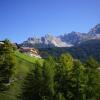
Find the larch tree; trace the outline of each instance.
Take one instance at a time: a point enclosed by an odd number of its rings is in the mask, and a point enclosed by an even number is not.
[[[100,72],[99,67],[100,69],[100,64],[92,57],[90,57],[85,64],[86,72],[86,90],[85,88],[86,92],[86,100],[89,99],[99,100],[100,99]],[[97,99],[98,97],[99,99]]]
[[[64,95],[62,96],[66,97],[64,98],[70,100],[71,99],[73,95],[71,91],[71,87],[70,89],[71,85],[71,80],[73,65],[73,59],[71,55],[69,54],[62,54],[61,57],[60,57],[58,62],[56,66],[56,73],[55,77],[56,85],[56,93],[60,93]]]
[[[46,98],[48,100],[53,100],[54,98],[55,91],[54,89],[55,83],[54,82],[54,78],[55,72],[54,74],[55,70],[55,62],[53,58],[51,57],[50,57],[44,61],[43,68],[43,94],[44,98]]]

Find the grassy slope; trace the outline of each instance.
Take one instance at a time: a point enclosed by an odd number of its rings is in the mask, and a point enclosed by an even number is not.
[[[26,55],[24,54],[22,54],[18,52],[16,52],[15,55],[17,62],[16,61],[15,73],[15,77],[14,75],[15,79],[14,77],[15,81],[16,82],[13,82],[9,90],[10,91],[8,91],[5,93],[1,95],[0,96],[0,100],[18,100],[16,97],[16,96],[20,91],[23,80],[27,74],[34,66],[34,61],[35,63],[38,59],[38,61],[42,61],[42,60],[38,58],[34,58]]]

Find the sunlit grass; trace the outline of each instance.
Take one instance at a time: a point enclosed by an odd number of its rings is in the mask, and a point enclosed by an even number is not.
[[[17,97],[18,95],[21,91],[21,87],[24,79],[28,72],[34,68],[34,64],[36,61],[40,61],[42,64],[43,59],[31,57],[27,55],[21,53],[17,51],[15,53],[16,65],[14,70],[14,74],[13,78],[14,76],[14,81],[11,85],[10,88],[6,93],[0,94],[0,100],[18,100]]]

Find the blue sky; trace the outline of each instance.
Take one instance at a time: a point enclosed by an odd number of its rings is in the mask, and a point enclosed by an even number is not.
[[[100,23],[100,0],[0,0],[0,40],[5,38],[9,38],[11,41],[16,42],[21,42],[25,40],[29,37],[34,37],[32,36],[38,37],[42,36],[48,33],[51,34],[56,35],[60,35],[66,32],[67,33],[73,31],[84,32],[88,32],[90,28],[99,23]]]

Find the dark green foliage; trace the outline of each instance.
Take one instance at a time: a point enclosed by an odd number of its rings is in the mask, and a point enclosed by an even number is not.
[[[6,90],[9,86],[13,72],[14,67],[15,63],[14,55],[13,48],[13,47],[9,40],[5,40],[2,45],[1,43],[0,46],[0,91],[2,91]]]
[[[72,46],[74,47],[68,47],[70,48],[66,47],[68,48],[64,47],[61,48],[57,47],[53,48],[49,48],[41,49],[43,48],[40,49],[41,55],[41,56],[45,58],[46,57],[49,55],[47,54],[52,55],[56,57],[60,56],[62,53],[66,53],[67,52],[71,54],[75,59],[80,59],[82,61],[86,61],[87,60],[89,56],[93,56],[97,61],[100,61],[100,40],[88,40],[90,41],[85,41],[81,43],[78,45]]]
[[[52,59],[51,57],[49,58],[45,61],[44,62],[42,65],[38,63],[37,62],[34,66],[34,69],[27,75],[29,76],[27,76],[22,89],[23,91],[21,96],[22,100],[34,100],[32,99],[37,100],[52,100],[54,95],[54,78],[53,80],[54,76],[54,64]]]
[[[42,69],[40,64],[38,63],[37,62],[34,66],[34,69],[27,75],[29,76],[27,76],[22,89],[23,89],[23,92],[21,98],[24,100],[33,100],[34,97],[34,100],[41,100],[42,90],[41,88],[42,84]]]
[[[42,94],[43,92],[43,96],[48,98],[48,100],[52,100],[54,95],[54,72],[55,68],[54,70],[55,64],[55,62],[54,62],[52,57],[49,57],[45,62],[44,60],[43,69],[43,74],[42,72],[43,76],[42,75],[43,79],[43,89]]]
[[[68,100],[80,100],[80,99],[82,100],[82,95],[84,91],[84,83],[85,85],[84,80],[84,67],[81,63],[80,61],[76,60],[75,60],[71,57],[72,56],[68,54],[65,54],[61,55],[60,59],[60,63],[58,65],[56,69],[57,69],[56,76],[57,86],[57,90],[58,94],[59,92],[65,95],[63,96]]]
[[[64,96],[60,93],[59,92],[56,96],[56,99],[54,100],[65,100]]]
[[[100,98],[100,72],[99,67],[100,69],[100,64],[95,60],[91,57],[87,60],[87,61],[85,65],[86,71],[86,90],[85,88],[86,97],[87,99],[94,98],[97,100],[97,98]]]
[[[73,64],[73,57],[72,59],[71,55],[67,54],[62,54],[60,58],[59,59],[58,65],[56,66],[56,70],[57,69],[55,78],[57,87],[57,93],[59,93],[59,92],[63,94],[64,94],[64,96],[66,99],[71,98],[72,98],[72,94],[70,90],[71,80],[69,79],[71,79]]]
[[[28,74],[23,85],[22,92],[21,96],[20,96],[22,100],[99,100],[100,98],[100,76],[99,63],[95,60],[93,58],[89,58],[83,65],[79,60],[73,58],[70,54],[62,54],[59,58],[54,60],[52,57],[47,58],[49,59],[44,60],[43,64],[39,64],[39,62],[38,62],[34,65],[34,69]]]
[[[85,69],[81,62],[79,60],[75,60],[74,63],[74,64],[72,72],[72,79],[71,77],[72,85],[71,83],[72,87],[71,85],[72,90],[71,90],[73,94],[73,100],[85,100],[83,98],[84,94],[85,82],[85,75],[84,77],[85,73],[84,74],[85,70]]]

